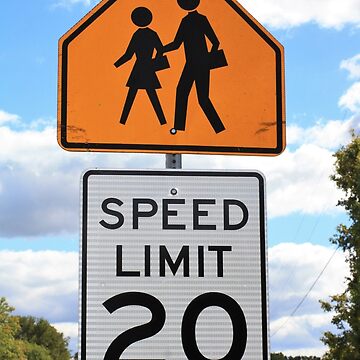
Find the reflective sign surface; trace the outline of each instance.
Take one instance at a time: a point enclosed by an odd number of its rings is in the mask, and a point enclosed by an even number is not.
[[[82,360],[117,359],[162,359],[166,360],[207,359],[268,359],[266,242],[265,233],[264,181],[261,175],[255,172],[154,171],[99,171],[88,171],[83,177],[83,217],[81,263],[81,333],[80,348]]]

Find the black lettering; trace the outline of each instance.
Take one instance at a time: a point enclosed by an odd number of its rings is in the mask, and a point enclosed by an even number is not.
[[[200,277],[204,277],[204,246],[198,246],[198,276]]]
[[[152,199],[133,199],[133,229],[139,229],[139,218],[142,217],[151,217],[155,215],[157,213],[158,207],[157,203]],[[151,209],[148,211],[140,211],[139,208],[140,203],[142,205],[150,205]]]
[[[116,250],[117,255],[116,262],[116,276],[121,277],[126,277],[124,276],[131,277],[139,277],[140,275],[140,271],[123,271],[123,262],[122,245],[117,245]]]
[[[145,245],[145,277],[150,277],[151,275],[151,246],[149,245]]]
[[[242,228],[246,225],[248,221],[249,213],[247,208],[244,203],[238,200],[224,200],[224,230],[238,230]],[[230,206],[236,206],[240,208],[241,208],[243,215],[242,219],[239,223],[235,224],[230,224]]]
[[[112,360],[119,359],[125,350],[132,344],[136,342],[156,335],[164,326],[166,318],[166,313],[163,305],[158,299],[151,295],[139,292],[128,292],[126,293],[118,294],[107,300],[102,304],[110,314],[121,308],[134,305],[144,307],[151,311],[152,317],[148,323],[126,330],[121,334],[111,343],[104,356],[104,360]]]
[[[233,339],[231,347],[229,351],[221,360],[229,360],[242,359],[246,348],[247,338],[247,326],[244,314],[239,304],[232,298],[222,293],[211,292],[200,295],[191,302],[185,311],[181,329],[183,348],[188,360],[196,359],[199,360],[210,360],[201,353],[198,347],[196,339],[196,324],[199,316],[203,310],[209,307],[214,306],[220,307],[227,312],[231,319],[233,331]]]
[[[163,213],[162,211],[163,217],[163,229],[169,230],[184,230],[186,229],[186,225],[182,224],[169,224],[169,216],[177,216],[178,212],[175,210],[169,210],[169,204],[185,204],[185,200],[183,199],[163,199]]]
[[[183,246],[175,262],[175,264],[173,261],[166,247],[166,246],[161,245],[160,248],[160,277],[165,277],[165,262],[167,263],[171,270],[173,274],[174,275],[175,275],[180,266],[182,262],[184,263],[183,270],[183,276],[185,277],[189,277],[189,246]]]
[[[223,255],[224,251],[232,251],[232,247],[230,246],[209,246],[208,250],[217,252],[217,276],[219,277],[223,277]]]
[[[203,204],[214,205],[216,204],[216,200],[208,199],[194,199],[193,202],[193,229],[196,230],[216,230],[216,225],[210,225],[200,224],[199,222],[199,218],[202,217],[207,217],[209,212],[205,210],[201,211],[199,209],[199,205]]]
[[[124,223],[124,217],[119,211],[113,210],[108,207],[110,204],[114,204],[119,206],[124,205],[122,201],[116,198],[106,198],[102,203],[101,207],[104,213],[113,216],[117,218],[118,220],[116,223],[110,224],[105,221],[106,220],[102,220],[99,222],[104,228],[108,229],[113,230],[119,229]]]

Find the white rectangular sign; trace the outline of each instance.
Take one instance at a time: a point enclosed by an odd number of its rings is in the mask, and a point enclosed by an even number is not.
[[[258,172],[165,170],[157,171],[125,171],[92,170],[83,176],[83,194],[81,268],[80,360],[204,360],[213,359],[236,360],[268,360],[267,281],[267,251],[266,244],[264,178]]]

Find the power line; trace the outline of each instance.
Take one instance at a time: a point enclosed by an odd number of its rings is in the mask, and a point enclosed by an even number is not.
[[[319,274],[307,292],[298,304],[290,314],[274,333],[270,336],[272,337],[276,335],[287,323],[295,314],[299,309],[315,286],[318,281],[321,277],[330,263],[334,257],[336,253],[339,248],[339,246],[338,246],[333,253]]]
[[[282,284],[281,289],[280,287],[280,292],[284,290],[292,278],[295,271],[295,270],[293,267],[289,272],[289,273],[286,279]],[[316,220],[316,222],[312,229],[309,237],[307,241],[310,242],[317,227],[320,221],[320,215],[319,215]],[[303,222],[305,215],[305,213],[302,218],[302,220],[299,227],[298,228],[298,232]],[[282,265],[280,269],[281,270],[286,266],[284,265]],[[297,238],[297,233],[294,241],[295,242]]]
[[[280,330],[285,326],[292,316],[294,316],[306,299],[330,263],[335,255],[339,247],[337,247],[332,255],[314,282],[311,286],[308,291],[299,303],[285,320],[283,324],[281,324],[279,328],[271,335],[271,337],[275,336],[278,332]],[[302,218],[299,224],[295,233],[294,241],[296,241],[305,218],[305,214],[303,214]],[[310,241],[319,223],[321,214],[319,215],[316,222],[310,234],[309,241]],[[342,121],[346,120],[352,114],[349,109],[345,109],[344,113],[343,111]],[[287,283],[288,283],[294,272],[293,269],[285,282],[285,285],[282,286],[281,290],[283,290]],[[323,169],[321,175],[326,172]]]

